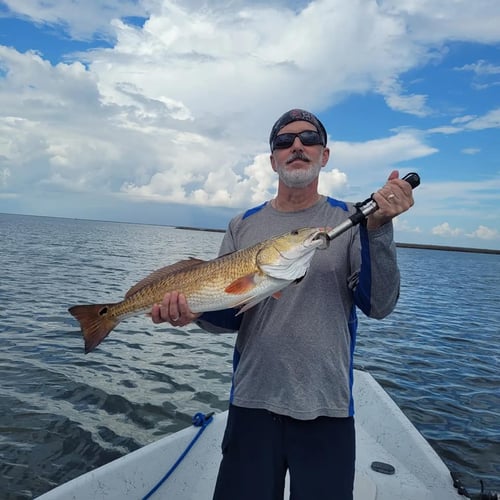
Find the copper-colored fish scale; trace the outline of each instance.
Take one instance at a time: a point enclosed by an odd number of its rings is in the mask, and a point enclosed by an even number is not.
[[[110,314],[117,316],[126,316],[139,310],[150,309],[153,304],[161,302],[166,292],[175,290],[184,293],[193,312],[203,312],[197,307],[201,297],[205,298],[209,296],[216,299],[230,283],[242,276],[251,274],[259,271],[255,263],[255,258],[261,246],[249,248],[242,252],[233,253],[211,261],[197,262],[187,268],[172,272],[165,268],[164,277],[157,276],[155,280],[127,296],[125,300],[110,307]]]

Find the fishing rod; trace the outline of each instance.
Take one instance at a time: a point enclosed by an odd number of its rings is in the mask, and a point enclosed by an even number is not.
[[[371,214],[378,210],[378,205],[374,199],[373,200],[373,193],[369,198],[364,201],[355,204],[356,212],[345,221],[324,234],[328,237],[328,241],[330,241],[354,226],[362,222]],[[413,172],[406,175],[401,179],[409,183],[413,190],[420,184],[420,176],[416,173]]]

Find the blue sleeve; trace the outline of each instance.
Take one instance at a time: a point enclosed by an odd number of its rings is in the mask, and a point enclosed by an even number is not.
[[[358,277],[358,283],[354,291],[354,301],[356,305],[365,315],[370,316],[371,304],[371,270],[370,247],[368,237],[368,231],[364,225],[360,225],[360,232],[359,230],[361,247],[361,265]]]
[[[225,309],[225,310],[206,312],[201,315],[196,322],[200,327],[207,331],[214,333],[229,333],[238,331],[242,320],[242,315],[237,315],[238,310],[233,308]]]
[[[397,263],[396,246],[393,237],[393,228],[392,223],[388,223],[375,230],[369,230],[361,224],[359,233],[361,250],[361,262],[357,285],[354,291],[354,301],[364,314],[372,318],[381,319],[385,317],[394,310],[399,296],[400,284],[400,274]]]

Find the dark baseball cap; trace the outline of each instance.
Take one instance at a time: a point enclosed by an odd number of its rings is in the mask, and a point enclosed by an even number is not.
[[[326,146],[327,140],[327,134],[325,128],[319,119],[313,114],[308,111],[300,109],[292,109],[283,114],[275,123],[272,128],[269,139],[270,146],[272,152],[272,147],[274,140],[278,134],[279,131],[285,126],[295,121],[307,121],[315,126],[323,141],[323,146]]]

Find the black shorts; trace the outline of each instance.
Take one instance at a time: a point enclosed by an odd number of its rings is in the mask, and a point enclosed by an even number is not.
[[[290,476],[290,500],[352,500],[353,494],[355,451],[354,417],[342,418],[320,417],[313,420],[299,420],[273,413],[266,410],[242,408],[232,405],[229,410],[228,420],[222,444],[223,456],[218,476],[213,500],[283,500],[285,476],[288,469]]]

